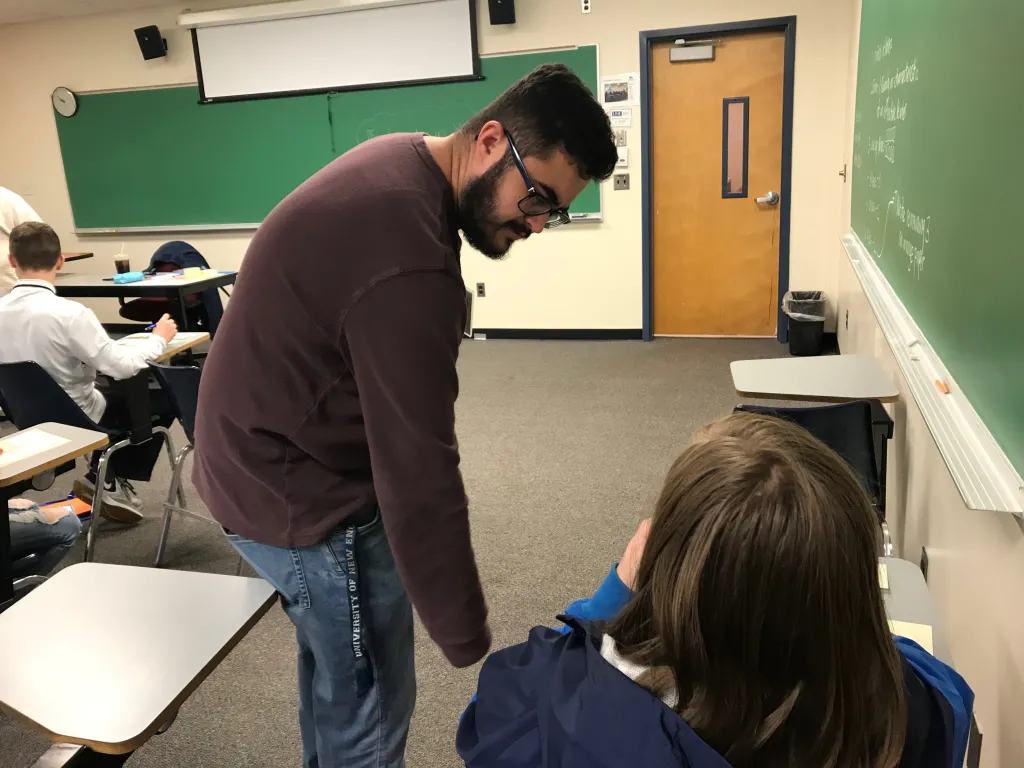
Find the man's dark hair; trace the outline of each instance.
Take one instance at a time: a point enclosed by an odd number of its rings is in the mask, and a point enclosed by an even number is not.
[[[487,122],[498,121],[513,138],[522,156],[547,157],[560,148],[564,150],[581,178],[603,180],[610,176],[617,160],[617,152],[608,116],[591,92],[578,76],[566,66],[558,64],[544,64],[512,85],[494,101],[466,123],[460,130],[474,139]]]
[[[9,238],[9,249],[21,269],[32,271],[47,271],[53,269],[57,264],[61,255],[61,247],[59,239],[53,228],[43,222],[25,222],[15,227],[11,232]]]

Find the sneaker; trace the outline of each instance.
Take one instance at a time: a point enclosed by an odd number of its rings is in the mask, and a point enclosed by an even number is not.
[[[108,489],[104,492],[100,512],[102,516],[112,521],[122,523],[136,523],[142,520],[143,516],[140,511],[142,504],[127,481],[116,480],[114,489]],[[73,491],[76,496],[89,504],[93,504],[95,493],[95,485],[86,478],[76,480],[73,485]]]
[[[144,505],[143,501],[138,497],[133,485],[129,480],[123,479],[117,479],[116,482],[118,486],[123,492],[125,496],[136,510],[137,511],[141,512]]]

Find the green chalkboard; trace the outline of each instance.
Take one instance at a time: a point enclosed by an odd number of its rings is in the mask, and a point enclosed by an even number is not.
[[[340,154],[373,136],[402,131],[418,131],[447,135],[511,84],[541,63],[558,62],[573,68],[596,94],[598,85],[596,46],[550,52],[482,58],[482,81],[199,105],[195,86],[81,95],[78,114],[68,119],[54,113],[75,224],[78,230],[255,224],[300,183]],[[571,213],[600,213],[599,186],[591,183],[572,206]]]
[[[1018,83],[1024,64],[1020,33],[1024,26],[1024,5],[1018,0],[863,0],[857,83],[852,184],[852,225],[886,278],[1017,470],[1024,473],[1024,259],[1021,254],[1021,183],[1024,178],[1024,154],[1020,150],[1024,110],[1024,90]]]

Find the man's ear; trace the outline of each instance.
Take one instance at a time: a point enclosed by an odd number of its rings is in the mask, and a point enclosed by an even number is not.
[[[13,254],[9,253],[8,256],[8,261],[11,268],[15,269],[19,268],[17,262]]]
[[[480,130],[476,138],[477,147],[481,150],[486,159],[490,159],[496,152],[498,156],[503,156],[506,151],[506,135],[503,126],[497,121],[493,121],[486,122]]]
[[[57,271],[61,270],[65,263],[65,258],[62,252],[58,260],[55,268]]]

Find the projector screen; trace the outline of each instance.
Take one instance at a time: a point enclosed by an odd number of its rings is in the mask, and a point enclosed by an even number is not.
[[[479,73],[473,0],[425,0],[409,4],[373,7],[313,15],[195,27],[192,31],[200,97],[203,103],[268,96],[476,78]]]

